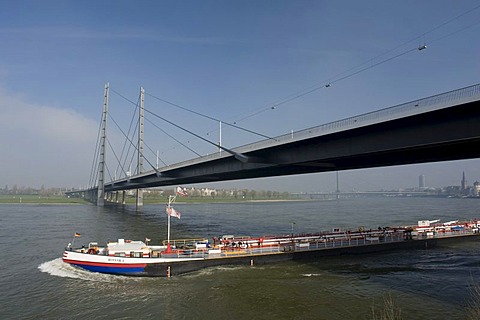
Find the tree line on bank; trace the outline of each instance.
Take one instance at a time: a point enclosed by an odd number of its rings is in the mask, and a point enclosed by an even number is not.
[[[201,188],[192,187],[187,189],[188,197],[195,198],[227,199],[242,200],[267,199],[287,199],[291,197],[291,193],[266,190],[240,189],[223,189]],[[27,187],[14,185],[12,188],[7,185],[0,191],[0,195],[37,195],[45,197],[52,196],[60,196],[64,195],[66,191],[73,191],[72,189],[60,188],[47,188],[43,185],[39,188]],[[171,195],[175,195],[175,188],[160,189],[154,188],[152,189],[144,189],[144,197],[154,199],[167,197]],[[130,190],[128,195],[132,196],[135,194],[135,190]]]
[[[291,197],[291,194],[287,192],[282,192],[267,190],[239,189],[221,189],[199,188],[192,188],[194,187],[185,189],[189,198],[200,198],[223,199],[245,200],[266,199],[286,199]],[[161,190],[152,189],[144,191],[144,197],[158,198],[161,197],[167,197],[176,193],[175,189],[167,189]]]
[[[7,185],[2,189],[0,189],[0,195],[28,195],[51,196],[57,196],[64,195],[65,191],[70,191],[65,188],[47,188],[43,185],[39,188],[20,186],[20,187],[15,184],[12,188]]]

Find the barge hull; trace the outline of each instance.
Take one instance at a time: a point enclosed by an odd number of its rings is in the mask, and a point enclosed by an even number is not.
[[[165,277],[179,275],[211,267],[234,265],[240,265],[251,266],[271,264],[294,260],[314,261],[322,257],[362,254],[372,253],[393,250],[418,249],[429,249],[444,244],[454,243],[467,240],[480,240],[480,234],[469,234],[460,236],[437,238],[429,238],[383,243],[375,243],[359,246],[352,246],[312,250],[302,250],[265,254],[228,257],[211,258],[202,260],[190,261],[184,261],[153,264],[147,264],[143,273],[136,275],[145,276],[150,276]]]

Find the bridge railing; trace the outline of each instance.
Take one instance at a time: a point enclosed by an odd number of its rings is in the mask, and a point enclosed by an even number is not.
[[[438,110],[456,105],[475,101],[480,99],[480,84],[476,84],[471,86],[416,100],[375,111],[309,128],[286,134],[271,139],[267,139],[238,147],[233,149],[234,152],[243,153],[268,147],[319,136],[370,125],[413,115],[424,113],[435,110]],[[161,168],[160,171],[167,170],[193,164],[231,156],[230,154],[223,152],[208,155],[180,162],[173,165]]]
[[[234,151],[241,153],[253,150],[260,149],[269,145],[275,145],[298,140],[303,140],[310,137],[314,137],[365,126],[409,116],[424,113],[449,107],[455,105],[471,102],[480,99],[480,84],[471,86],[424,98],[382,109],[336,121],[290,133],[279,136],[273,139],[269,139],[235,148]]]

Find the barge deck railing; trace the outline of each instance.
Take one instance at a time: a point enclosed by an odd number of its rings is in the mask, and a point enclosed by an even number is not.
[[[279,244],[263,245],[245,248],[223,247],[217,252],[213,253],[209,253],[209,249],[203,250],[204,249],[197,250],[193,249],[189,250],[176,250],[171,253],[162,252],[161,257],[166,258],[203,258],[207,259],[214,258],[262,255],[297,251],[304,251],[325,250],[337,248],[341,248],[363,246],[387,243],[407,241],[404,232],[397,232],[395,233],[388,233],[382,237],[368,237],[351,239],[335,239],[331,240],[325,239],[310,241],[283,243]],[[417,236],[413,236],[413,240],[442,238],[472,235],[474,232],[470,230],[458,230],[460,231],[445,232],[437,233],[433,236],[425,234],[421,234]]]

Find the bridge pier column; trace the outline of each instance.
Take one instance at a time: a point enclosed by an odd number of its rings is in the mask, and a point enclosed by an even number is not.
[[[143,189],[137,189],[136,198],[136,205],[137,209],[138,207],[142,207],[143,205]]]
[[[124,189],[122,192],[122,205],[125,205],[126,203],[125,198],[126,200],[126,192]]]
[[[88,194],[88,198],[90,201],[91,202],[96,204],[97,200],[97,196],[96,192],[95,192],[92,190],[93,191],[89,191]]]
[[[96,200],[97,206],[104,206],[105,204],[105,195],[100,193],[99,191],[98,198]]]

